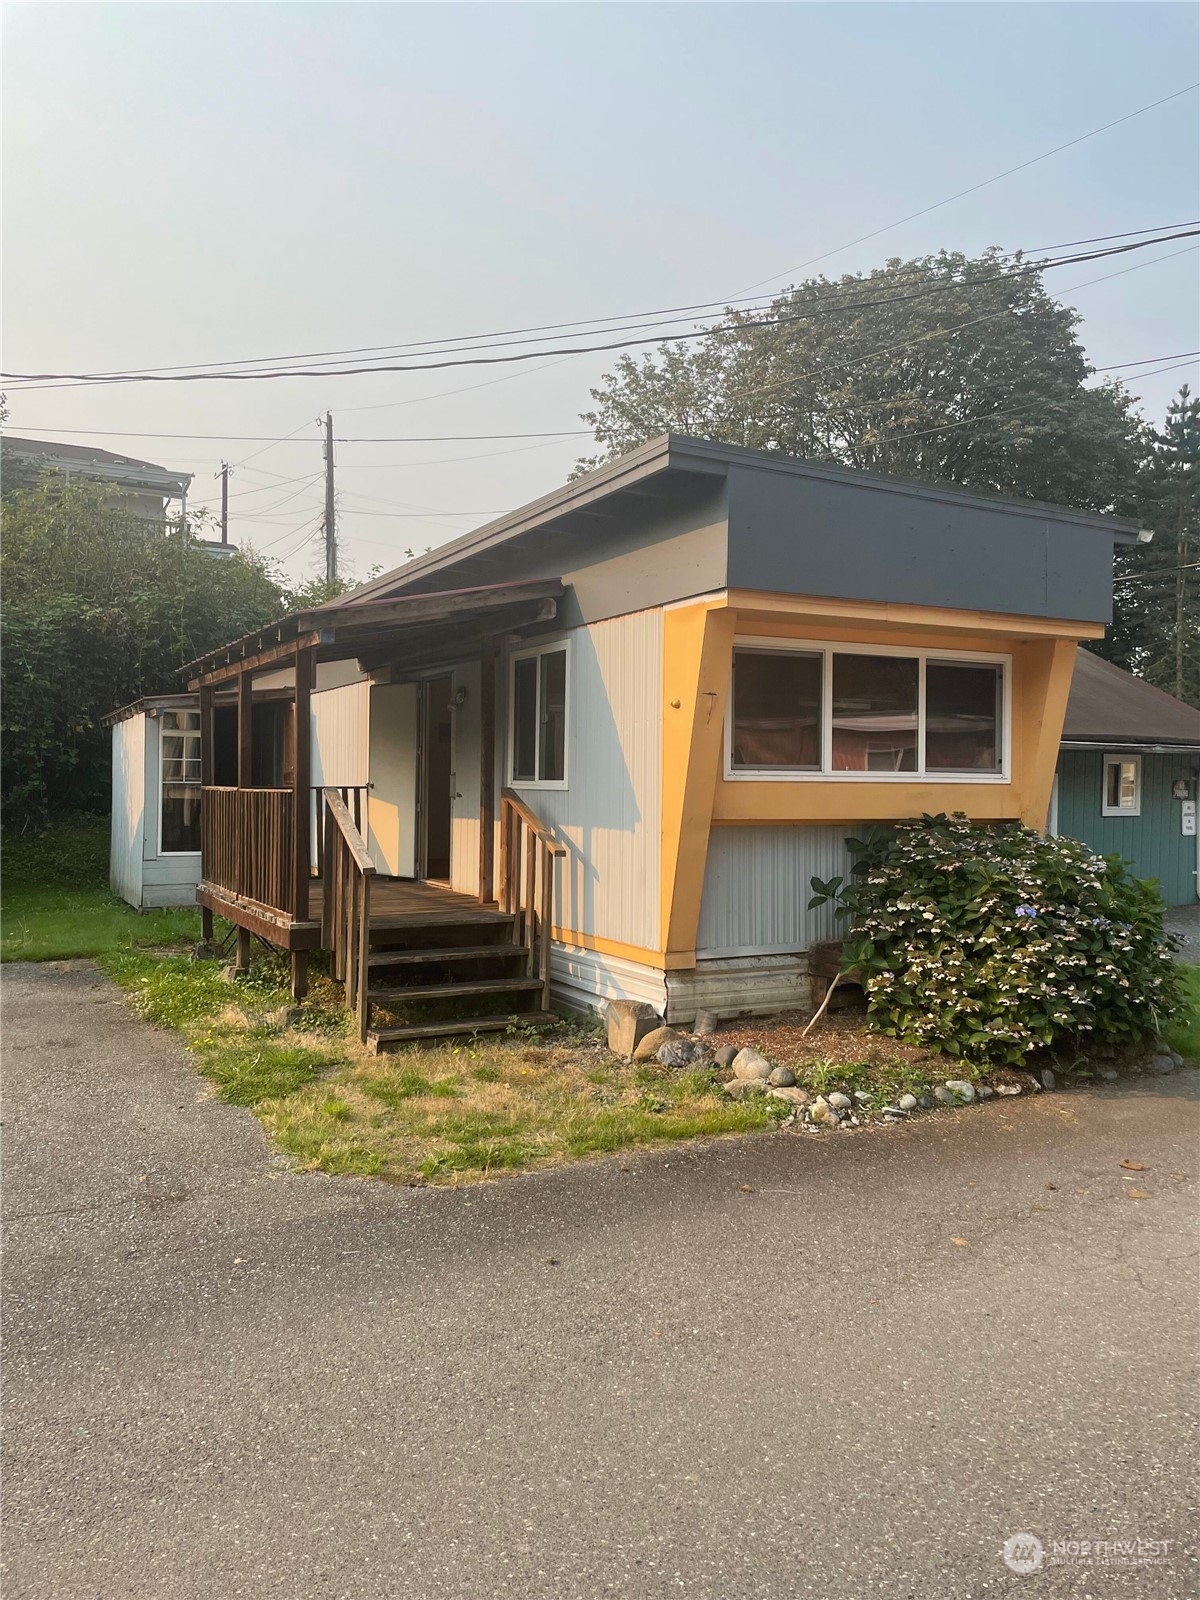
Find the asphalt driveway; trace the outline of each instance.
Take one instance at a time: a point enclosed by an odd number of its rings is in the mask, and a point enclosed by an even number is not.
[[[273,1159],[252,1116],[208,1099],[176,1038],[133,1020],[114,988],[87,967],[3,969],[6,1132],[4,1600],[280,1600],[655,1597],[949,1600],[1011,1593],[1177,1600],[1200,1594],[1195,1542],[1197,1074],[972,1108],[905,1127],[817,1137],[775,1134],[592,1164],[454,1192],[292,1174]],[[1042,1567],[1021,1577],[1000,1559],[1006,1538],[1024,1531],[1043,1541]],[[1081,1555],[1077,1541],[1141,1541],[1155,1545]]]

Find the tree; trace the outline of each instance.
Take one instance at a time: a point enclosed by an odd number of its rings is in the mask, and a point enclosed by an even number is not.
[[[102,809],[107,805],[109,735],[99,722],[109,712],[146,693],[181,687],[178,669],[206,651],[277,618],[288,609],[279,574],[260,558],[239,553],[217,560],[181,530],[170,532],[133,514],[105,487],[45,473],[35,485],[6,492],[0,570],[3,581],[3,712],[0,723],[5,824],[39,823],[55,810]]]
[[[1143,473],[1137,503],[1139,519],[1156,534],[1152,543],[1122,548],[1117,555],[1113,625],[1098,651],[1109,659],[1195,706],[1200,706],[1200,570],[1193,564],[1200,560],[1200,403],[1185,384],[1169,407],[1163,428],[1151,435],[1151,452]]]
[[[624,355],[592,394],[597,406],[582,417],[594,430],[601,454],[578,464],[582,471],[668,430],[818,461],[1097,510],[1128,509],[1146,447],[1145,428],[1124,388],[1114,383],[1087,385],[1092,372],[1077,337],[1078,313],[1054,300],[1028,264],[990,249],[977,259],[946,251],[861,274],[806,280],[776,298],[766,313],[728,312],[715,333],[692,349],[670,344],[640,358]]]

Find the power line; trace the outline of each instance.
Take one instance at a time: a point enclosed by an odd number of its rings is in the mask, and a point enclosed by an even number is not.
[[[1200,562],[1189,562],[1114,577],[1113,584],[1141,581],[1148,578],[1173,575],[1180,571],[1194,570],[1200,566]]]
[[[178,373],[132,372],[113,378],[96,379],[86,373],[3,373],[6,379],[38,386],[86,387],[117,382],[145,382],[258,381],[281,378],[354,376],[381,373],[438,370],[455,367],[506,364],[540,358],[548,354],[563,355],[602,353],[644,344],[665,343],[712,336],[723,332],[736,334],[758,327],[777,327],[846,311],[855,312],[927,298],[932,295],[1026,277],[1059,267],[1123,254],[1182,238],[1195,238],[1200,229],[1192,229],[1080,254],[1049,259],[1009,269],[988,277],[950,281],[906,294],[829,305],[798,316],[785,315],[739,321],[731,327],[723,321],[713,327],[672,334],[658,333],[644,337],[554,351],[539,350],[497,355],[454,356],[433,362],[386,364],[328,369],[299,368],[250,371],[195,371]]]
[[[588,434],[590,429],[562,429],[537,432],[375,437],[337,436],[335,443],[420,443],[465,442],[523,439],[547,439]],[[215,434],[194,434],[102,429],[80,429],[53,427],[47,431],[75,436],[127,437],[234,442],[266,442],[277,444],[291,441],[295,434],[282,437]],[[312,441],[296,439],[296,444],[308,444]],[[19,429],[20,424],[8,424]],[[230,465],[241,466],[245,462]]]
[[[747,291],[754,290],[781,277],[788,277],[808,267],[919,218],[1027,168],[1172,101],[1200,87],[1200,82],[1196,82],[1081,135],[940,200],[835,248],[807,259],[797,266],[747,286]]]

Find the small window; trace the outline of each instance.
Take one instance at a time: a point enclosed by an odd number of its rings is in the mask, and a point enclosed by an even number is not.
[[[928,772],[999,772],[1002,765],[1001,737],[1002,675],[999,665],[930,660],[926,669],[926,764]]]
[[[822,688],[822,658],[817,654],[779,653],[738,649],[734,656],[732,734],[732,766],[742,770],[773,768],[820,771],[822,757],[820,731]]]
[[[198,711],[164,711],[160,719],[161,799],[160,854],[196,853],[200,851],[201,762],[200,743],[200,717]]]
[[[567,650],[563,644],[514,658],[512,670],[512,701],[510,721],[511,772],[512,782],[529,785],[564,785],[566,780]]]
[[[1107,754],[1104,759],[1103,772],[1103,797],[1102,814],[1106,816],[1140,816],[1141,758]]]

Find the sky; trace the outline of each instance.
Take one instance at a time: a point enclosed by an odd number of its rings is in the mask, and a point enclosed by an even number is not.
[[[907,223],[889,224],[1200,79],[1200,10],[1187,3],[958,4],[8,4],[4,14],[3,368],[10,372],[106,371],[402,343],[711,301],[792,282],[802,262],[833,275],[939,249],[1027,248],[1195,220],[1200,183],[1195,91]],[[220,460],[231,462],[230,532],[304,579],[318,570],[322,464],[317,417],[335,414],[339,534],[344,561],[358,579],[560,486],[591,437],[394,443],[398,438],[583,429],[579,415],[615,355],[558,356],[517,366],[301,380],[7,389],[9,432],[95,444],[195,474],[189,505],[217,507]],[[1199,348],[1197,252],[1183,240],[1119,262],[1060,269],[1046,281],[1082,314],[1081,340],[1097,368]],[[1129,382],[1154,421],[1194,367]],[[1073,285],[1136,263],[1137,269],[1074,292]]]

